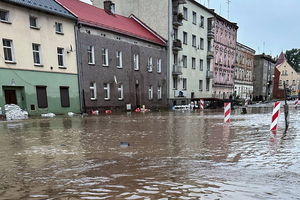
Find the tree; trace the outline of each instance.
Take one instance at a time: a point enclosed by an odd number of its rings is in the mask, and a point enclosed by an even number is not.
[[[290,50],[287,50],[286,53],[286,58],[289,64],[298,72],[300,72],[300,49],[294,49]]]

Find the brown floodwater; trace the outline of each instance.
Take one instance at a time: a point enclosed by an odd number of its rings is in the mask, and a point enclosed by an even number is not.
[[[137,113],[105,115],[84,117],[59,117],[48,119],[30,119],[25,121],[9,122],[0,122],[0,199],[119,199],[123,200],[132,199],[160,200],[177,199],[243,199],[300,199],[300,111],[291,108],[290,125],[287,133],[283,134],[284,116],[280,115],[279,130],[275,136],[269,131],[271,116],[271,108],[253,108],[245,115],[240,115],[240,110],[233,111],[232,121],[230,125],[223,125],[222,111],[187,112],[189,111]],[[119,144],[128,141],[129,146]]]

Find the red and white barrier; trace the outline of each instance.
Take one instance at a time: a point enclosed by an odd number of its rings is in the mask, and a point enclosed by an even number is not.
[[[245,106],[248,106],[248,99],[246,99],[245,102]]]
[[[296,98],[294,103],[295,107],[297,107],[299,102],[299,100],[300,99]]]
[[[224,103],[224,122],[226,123],[230,123],[230,119],[231,109],[231,103]]]
[[[203,110],[204,110],[204,101],[202,100],[200,100],[200,109]]]
[[[270,130],[272,131],[276,131],[277,129],[278,120],[280,111],[280,108],[281,102],[275,102],[274,105],[272,116],[272,121]]]

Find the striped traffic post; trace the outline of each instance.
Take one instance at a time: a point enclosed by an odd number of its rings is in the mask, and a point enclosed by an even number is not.
[[[299,100],[300,99],[296,98],[294,103],[295,107],[297,107],[299,102]]]
[[[224,103],[224,122],[226,123],[230,123],[230,119],[231,109],[231,103]]]
[[[200,100],[200,109],[203,110],[204,110],[204,101],[202,100]]]
[[[275,102],[274,105],[272,116],[272,121],[270,131],[277,131],[277,127],[279,115],[281,102]]]

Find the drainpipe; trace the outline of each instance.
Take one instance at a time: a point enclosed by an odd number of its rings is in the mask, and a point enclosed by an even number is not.
[[[172,0],[169,0],[168,3],[168,35],[167,50],[167,82],[167,102],[168,108],[171,104],[170,103],[170,89],[171,81],[172,79],[170,69],[171,71],[171,63],[170,59],[171,57],[171,50],[170,46],[171,42],[171,38],[170,36],[172,29],[170,29],[170,12],[172,17],[173,15],[173,13],[171,8],[172,4]]]

